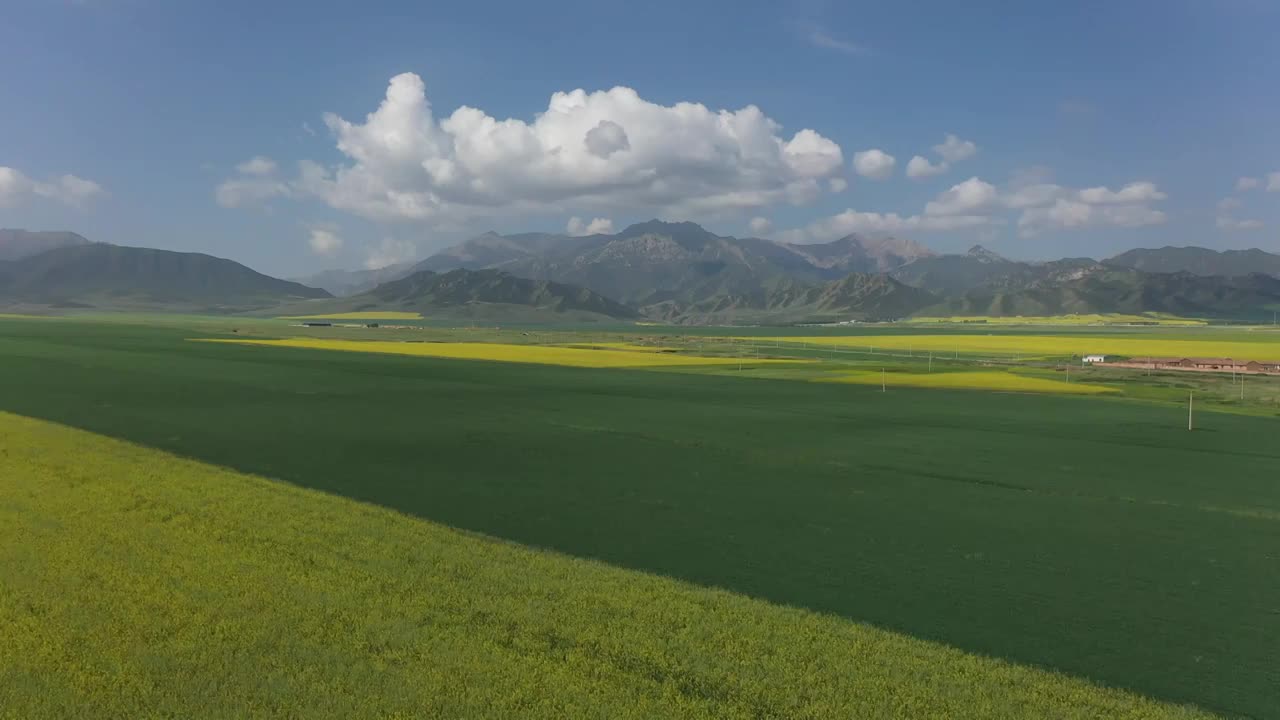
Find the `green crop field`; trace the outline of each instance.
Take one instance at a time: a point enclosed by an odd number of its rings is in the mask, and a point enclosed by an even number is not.
[[[1280,698],[1280,422],[1273,416],[1204,412],[1187,433],[1185,408],[1163,399],[1027,394],[795,381],[782,364],[735,370],[590,368],[189,341],[196,337],[235,337],[216,323],[0,319],[0,489],[0,715],[19,717],[225,716],[650,717],[1190,717],[1202,712],[1274,718]],[[254,336],[287,337],[285,323],[245,323]],[[546,342],[609,342],[604,338],[551,336]],[[839,371],[824,359],[805,373]],[[635,342],[636,327],[611,341]]]
[[[0,487],[0,527],[11,541],[0,547],[0,566],[7,572],[0,608],[10,624],[0,631],[0,707],[15,717],[265,716],[566,718],[955,716],[980,710],[992,716],[1196,718],[1207,714],[1093,686],[1066,676],[995,661],[855,623],[487,539],[323,493],[307,491],[57,425],[0,413],[0,438],[11,451],[0,456],[0,472],[10,480]]]

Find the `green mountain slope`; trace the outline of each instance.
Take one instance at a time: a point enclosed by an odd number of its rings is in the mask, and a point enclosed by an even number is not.
[[[202,254],[98,244],[61,247],[18,260],[0,264],[0,302],[8,304],[31,304],[129,308],[227,310],[266,306],[289,300],[329,297],[325,291],[264,275],[233,261]]]
[[[975,246],[964,254],[926,256],[891,271],[894,278],[907,284],[945,295],[957,294],[983,286],[1019,286],[1035,281],[1044,271],[1033,264],[1009,260],[980,246]]]
[[[383,310],[418,312],[432,317],[451,316],[514,320],[632,318],[639,316],[636,310],[585,288],[554,282],[529,280],[496,270],[475,270],[457,269],[444,273],[422,270],[400,279],[384,283],[370,291],[347,298],[304,303],[277,309],[280,314],[312,315]]]
[[[854,320],[887,320],[903,318],[938,302],[939,298],[928,291],[906,285],[884,274],[852,273],[840,279],[817,285],[784,279],[750,293],[718,296],[684,307],[671,303],[645,307],[647,314],[667,320],[693,324],[711,324],[741,322],[834,322]]]
[[[17,260],[57,248],[91,244],[89,240],[73,232],[39,231],[29,231],[17,229],[0,229],[0,262]]]
[[[1205,277],[1187,273],[1150,273],[1121,269],[1092,271],[1071,279],[1041,281],[1022,288],[1008,289],[991,287],[974,289],[922,311],[927,315],[959,315],[1026,316],[1077,313],[1129,313],[1160,312],[1192,317],[1247,319],[1269,319],[1273,310],[1280,308],[1280,279],[1261,274],[1238,277]]]
[[[673,301],[684,305],[720,295],[750,292],[784,276],[817,282],[831,277],[791,250],[767,240],[718,236],[693,223],[668,223],[657,220],[633,225],[614,235],[598,235],[582,238],[548,235],[499,236],[491,233],[437,254],[419,266],[422,270],[458,267],[500,269],[522,277],[580,285],[633,305],[648,305]]]
[[[1184,272],[1205,276],[1244,276],[1253,273],[1262,273],[1280,277],[1280,255],[1268,253],[1258,249],[1217,251],[1199,247],[1177,247],[1167,246],[1159,249],[1134,249],[1118,255],[1105,261],[1108,265],[1158,273],[1169,273]]]
[[[617,235],[600,237],[568,258],[537,259],[506,267],[512,273],[578,284],[638,306],[669,302],[686,305],[721,296],[749,293],[782,278],[818,281],[824,277],[801,258],[768,241],[746,240],[717,236],[692,223],[669,223],[654,221],[631,226]]]
[[[829,243],[807,244],[778,243],[783,247],[800,256],[814,267],[836,273],[861,272],[888,272],[922,259],[938,256],[932,250],[917,242],[901,238],[873,238],[856,234],[852,234]]]
[[[571,256],[576,250],[593,243],[598,236],[582,237],[541,233],[527,233],[505,236],[491,231],[441,251],[416,265],[413,270],[429,270],[435,272],[445,272],[456,269],[503,269],[510,265],[538,258],[563,257]]]

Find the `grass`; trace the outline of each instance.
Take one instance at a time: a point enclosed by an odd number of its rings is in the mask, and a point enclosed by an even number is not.
[[[1073,334],[1051,335],[1009,334],[976,335],[972,334],[910,334],[893,336],[799,337],[785,338],[788,343],[808,343],[864,349],[945,353],[975,354],[1049,356],[1063,357],[1098,353],[1127,356],[1224,357],[1264,360],[1280,359],[1280,335],[1259,335],[1255,341],[1219,340],[1209,333],[1195,339],[1171,339],[1155,334],[1145,336],[1085,335]]]
[[[315,315],[283,316],[277,319],[292,320],[323,320],[327,319],[338,320],[412,320],[423,319],[421,313],[415,312],[393,311],[366,311],[362,312],[351,312]]]
[[[329,340],[313,338],[293,338],[273,340],[224,339],[198,339],[202,342],[369,353],[554,365],[585,368],[624,368],[740,365],[741,361],[735,358],[658,353],[651,349],[591,349],[566,347],[493,343],[442,342],[419,343],[372,341]],[[752,359],[751,365],[805,362],[801,360]]]
[[[1096,325],[1100,324],[1157,323],[1163,326],[1181,326],[1186,327],[1207,325],[1207,321],[1155,313],[1138,315],[1115,313],[1101,313],[1099,314],[1081,314],[1054,316],[1022,316],[1000,317],[977,316],[923,317],[911,318],[905,322],[913,324],[951,323],[971,324],[976,323],[994,325]]]
[[[916,717],[1201,718],[1205,713],[1099,687],[1066,676],[989,659],[848,621],[469,534],[384,509],[255,477],[50,423],[0,413],[0,477],[0,567],[7,580],[0,588],[0,715],[16,717],[236,717],[749,718]]]
[[[825,381],[880,386],[883,380],[886,386],[903,387],[990,390],[1009,392],[1034,392],[1091,395],[1117,392],[1115,388],[1081,383],[1072,383],[1044,378],[998,371],[967,371],[928,373],[904,373],[898,372],[882,374],[876,371],[863,370],[843,373],[829,378]]]
[[[1198,411],[1196,432],[1185,431],[1185,407],[1107,398],[902,388],[886,393],[860,385],[717,376],[715,367],[670,372],[585,368],[188,341],[192,329],[81,322],[0,321],[0,410],[105,435],[153,450],[386,509],[413,523],[441,525],[653,576],[910,637],[1018,665],[1045,668],[1164,701],[1236,715],[1269,716],[1280,706],[1280,664],[1277,658],[1280,531],[1280,455],[1276,419]],[[243,650],[219,668],[228,673],[256,658],[243,674],[267,687],[290,668],[273,649],[306,640],[345,655],[367,623],[401,620],[378,609],[403,607],[404,582],[433,577],[411,542],[380,551],[379,536],[326,536],[329,515],[291,515],[289,502],[248,511],[259,535],[225,534],[201,525],[199,536],[297,559],[273,579],[296,587],[300,614],[330,623],[300,636],[277,622],[272,634],[240,633],[266,599],[252,588],[268,571],[220,565],[212,588],[156,579],[139,584],[130,603],[187,594],[206,604],[209,629]],[[190,522],[182,513],[161,512],[161,528],[124,547],[114,540],[131,527],[119,518],[81,542],[95,562],[68,566],[67,591],[49,601],[95,609],[94,571],[143,542],[196,567],[203,556],[184,554],[182,537],[154,533]],[[7,525],[0,545],[20,557],[3,579],[63,571],[39,558],[56,544],[57,526],[38,536],[26,525]],[[460,591],[456,602],[511,614],[512,647],[523,648],[523,617],[560,612],[555,602],[502,605]],[[65,528],[93,515],[100,503],[82,496],[63,504],[55,520]],[[198,692],[213,681],[198,668],[180,678],[181,691],[157,681],[154,692]],[[272,532],[295,525],[319,538],[314,546],[280,545]],[[564,678],[531,663],[526,698]],[[25,488],[0,506],[11,518],[44,499]],[[335,683],[376,683],[375,671],[337,667]],[[783,631],[752,651],[760,664],[785,650]],[[798,698],[825,685],[784,676],[776,683]],[[101,453],[38,453],[35,457],[94,464]],[[115,660],[90,654],[83,659],[110,681]],[[79,624],[78,639],[112,631],[111,623]],[[365,583],[361,602],[346,604],[341,585]],[[485,702],[484,684],[467,682],[454,691]],[[165,656],[129,654],[132,663],[165,667]],[[570,654],[573,647],[548,634],[539,646]],[[433,661],[452,671],[453,646],[445,644]],[[836,366],[764,365],[764,373]],[[0,442],[0,463],[26,446]],[[766,681],[744,660],[732,672]],[[657,644],[673,628],[647,622]],[[299,671],[325,678],[320,661]],[[896,703],[924,702],[886,689]],[[150,475],[138,475],[142,486],[165,487]],[[687,678],[658,666],[656,678]],[[158,574],[141,559],[137,577]],[[845,675],[876,672],[869,661]],[[722,686],[692,684],[708,697]],[[1007,715],[1053,715],[1020,708]]]

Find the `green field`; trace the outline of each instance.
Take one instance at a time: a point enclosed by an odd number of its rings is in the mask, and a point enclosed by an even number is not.
[[[914,324],[954,323],[988,325],[1066,325],[1155,324],[1167,326],[1199,326],[1208,324],[1207,321],[1180,317],[1158,313],[1151,313],[1138,315],[1115,313],[1101,313],[1052,316],[1010,316],[1004,317],[978,316],[928,317],[912,317],[906,322]]]
[[[1,455],[0,528],[11,541],[0,547],[0,566],[12,574],[0,594],[0,611],[12,624],[0,633],[0,707],[17,717],[118,717],[167,716],[417,717],[808,718],[891,716],[953,716],[983,709],[992,716],[1023,717],[1061,709],[1060,717],[1203,717],[1208,715],[1089,685],[1073,678],[986,659],[855,623],[483,538],[327,494],[304,490],[52,424],[0,413],[0,440],[13,451]]]
[[[1280,703],[1280,454],[1274,417],[1204,412],[1188,434],[1184,407],[1165,401],[988,392],[794,381],[781,368],[601,369],[187,341],[217,327],[0,319],[0,411],[56,425],[3,416],[0,426],[0,612],[0,707],[17,717],[135,715],[407,715],[525,717],[940,717],[970,714],[1010,717],[1190,716],[1185,704],[1228,715],[1275,716]]]
[[[278,318],[284,320],[418,320],[423,318],[422,313],[414,312],[382,311],[365,311],[359,312],[338,313],[326,315],[313,315],[285,316]]]

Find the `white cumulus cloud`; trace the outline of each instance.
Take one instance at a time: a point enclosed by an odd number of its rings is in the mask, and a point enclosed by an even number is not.
[[[773,223],[767,218],[758,216],[751,219],[749,225],[752,233],[758,236],[765,236],[772,232],[773,228]]]
[[[344,243],[343,239],[334,231],[322,228],[312,228],[309,232],[308,243],[313,253],[323,256],[331,256],[336,254],[342,247]]]
[[[1219,216],[1216,220],[1216,226],[1220,229],[1232,231],[1244,231],[1261,229],[1265,226],[1262,221],[1254,219],[1247,219],[1241,220],[1226,216]]]
[[[978,148],[972,141],[962,140],[953,134],[947,134],[943,143],[933,146],[933,150],[948,163],[956,163],[971,157],[977,153]]]
[[[892,175],[897,161],[893,156],[877,148],[855,153],[853,159],[853,168],[859,175],[876,180],[886,179]]]
[[[1240,208],[1242,204],[1240,200],[1236,198],[1228,197],[1219,201],[1216,206],[1219,211],[1226,212]]]
[[[1092,204],[1088,202],[1063,198],[1046,207],[1037,207],[1024,210],[1018,221],[1019,230],[1025,236],[1030,236],[1046,230],[1081,228],[1101,226],[1132,227],[1160,224],[1166,221],[1165,213],[1141,204]]]
[[[1266,190],[1272,192],[1280,192],[1280,171],[1269,173]]]
[[[601,158],[607,158],[614,153],[630,149],[629,139],[622,127],[613,121],[603,119],[599,124],[587,132],[585,139],[586,146],[591,153]]]
[[[917,180],[942,174],[950,170],[953,164],[969,158],[976,154],[978,148],[974,142],[961,139],[955,135],[948,133],[943,142],[932,147],[933,151],[942,159],[935,163],[922,155],[914,155],[906,165],[906,174],[909,178]]]
[[[847,209],[843,212],[816,221],[802,228],[785,231],[778,236],[786,242],[801,243],[825,242],[843,237],[853,233],[883,235],[924,231],[951,231],[1002,224],[1000,219],[985,215],[966,215],[938,216],[916,215],[902,216],[896,213],[870,212]]]
[[[221,207],[236,208],[259,206],[274,198],[294,195],[291,185],[276,177],[277,167],[276,163],[268,157],[256,156],[236,166],[237,175],[222,182],[215,189],[215,200]]]
[[[1029,237],[1045,231],[1097,227],[1138,227],[1166,222],[1166,213],[1150,205],[1167,197],[1154,183],[1143,181],[1130,183],[1115,191],[1105,187],[1074,189],[1032,178],[1025,178],[1002,189],[975,176],[953,186],[927,203],[923,213],[916,215],[862,211],[850,209],[800,228],[784,231],[778,236],[792,242],[813,242],[830,240],[851,233],[883,234],[954,231],[972,228],[988,232],[1011,221],[1010,211],[1018,212],[1017,227],[1022,236]]]
[[[380,243],[370,248],[366,258],[365,265],[366,269],[378,269],[392,265],[408,262],[417,258],[419,253],[416,244],[410,241],[387,237],[382,239]]]
[[[828,184],[830,192],[836,194],[844,192],[848,187],[848,182],[845,178],[839,177],[829,178]]]
[[[1235,186],[1237,191],[1246,191],[1254,189],[1260,186],[1260,179],[1255,177],[1239,177]]]
[[[931,216],[966,215],[980,214],[995,205],[999,197],[999,192],[995,186],[982,180],[975,176],[961,183],[954,185],[935,199],[926,204],[925,214]]]
[[[1146,202],[1166,199],[1166,195],[1151,182],[1135,182],[1126,185],[1116,192],[1104,187],[1096,187],[1080,190],[1078,194],[1080,201],[1091,204],[1121,204]]]
[[[0,207],[14,207],[36,198],[50,200],[74,207],[80,207],[93,198],[104,194],[103,188],[97,183],[68,173],[45,181],[36,181],[15,168],[0,165]]]
[[[1045,231],[1099,226],[1134,227],[1164,223],[1166,214],[1150,205],[1166,199],[1167,195],[1149,181],[1130,182],[1116,191],[1104,186],[1075,189],[1052,183],[1038,182],[1018,184],[1000,196],[1000,204],[1007,208],[1022,211],[1018,221],[1020,235],[1030,237]]]
[[[912,179],[919,179],[938,175],[945,172],[949,169],[949,165],[945,160],[935,164],[930,162],[927,158],[915,154],[907,164],[906,169],[906,176]]]
[[[626,86],[590,93],[583,90],[553,93],[546,109],[531,120],[496,118],[479,109],[465,106],[437,119],[420,76],[407,72],[391,79],[383,103],[360,122],[329,114],[324,119],[347,161],[332,168],[304,162],[296,187],[299,192],[318,197],[335,208],[376,220],[437,220],[454,222],[501,213],[558,212],[568,204],[596,211],[656,211],[675,216],[762,208],[778,202],[805,203],[820,194],[819,181],[838,175],[844,161],[840,146],[812,130],[802,129],[787,139],[778,124],[753,105],[736,110],[714,110],[688,101],[666,106],[647,101]]]
[[[1005,194],[1002,199],[1002,203],[1007,207],[1014,209],[1021,209],[1045,206],[1071,194],[1069,189],[1059,185],[1050,183],[1036,183],[1017,186]]]
[[[574,236],[584,236],[598,234],[614,234],[614,228],[612,220],[608,218],[596,217],[589,222],[585,222],[580,218],[575,216],[569,219],[566,229],[569,235]]]
[[[237,165],[236,168],[239,173],[246,175],[264,176],[273,174],[278,169],[275,161],[270,158],[263,156],[255,156],[249,160]]]

